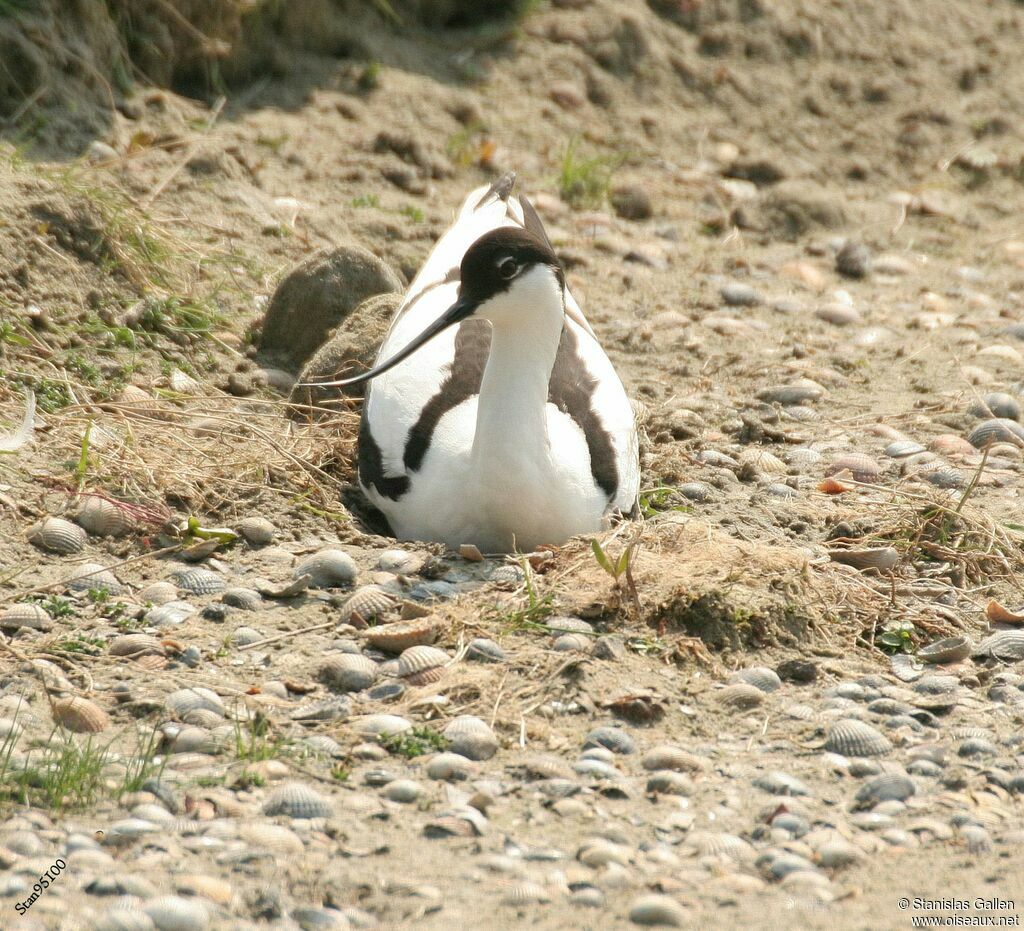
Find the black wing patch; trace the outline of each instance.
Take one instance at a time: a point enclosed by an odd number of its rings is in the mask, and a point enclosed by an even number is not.
[[[369,399],[369,392],[364,402],[364,414],[361,418],[358,439],[358,472],[361,482],[366,486],[371,486],[381,495],[396,501],[409,490],[409,476],[387,476],[384,471],[381,450],[373,436],[365,412],[365,406]]]
[[[406,470],[418,472],[430,444],[434,431],[444,414],[453,409],[464,401],[479,393],[490,348],[491,334],[489,322],[480,319],[461,322],[456,334],[454,355],[447,375],[436,393],[423,408],[407,439],[403,459]]]
[[[547,235],[540,217],[532,204],[525,195],[520,195],[519,199],[523,214],[524,221],[523,225],[525,229],[546,245],[551,253],[555,255],[555,251]]]
[[[590,455],[592,474],[596,483],[612,500],[617,492],[619,480],[615,451],[611,436],[592,407],[592,398],[598,382],[588,371],[579,353],[577,337],[567,322],[563,326],[561,337],[549,385],[549,402],[571,417],[583,431]]]

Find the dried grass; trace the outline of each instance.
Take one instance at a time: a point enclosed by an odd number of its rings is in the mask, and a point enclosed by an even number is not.
[[[152,515],[170,516],[169,506],[186,509],[195,514],[227,519],[262,506],[269,508],[302,507],[340,519],[338,496],[352,472],[352,451],[358,416],[351,411],[325,410],[325,420],[301,425],[287,417],[285,401],[259,398],[240,399],[223,393],[202,396],[94,403],[82,400],[47,417],[48,430],[37,434],[36,459],[52,463],[85,463],[81,474],[49,475],[46,483],[71,495],[83,492],[97,493],[138,506]],[[75,399],[89,392],[85,386],[68,383]]]

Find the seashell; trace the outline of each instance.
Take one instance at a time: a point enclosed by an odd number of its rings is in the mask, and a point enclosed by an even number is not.
[[[549,903],[551,899],[545,888],[536,882],[525,881],[512,884],[503,895],[501,901],[505,904],[516,906],[522,906]]]
[[[408,779],[396,779],[388,782],[384,791],[384,796],[391,801],[403,804],[409,804],[418,800],[422,794],[422,787],[416,781]]]
[[[237,646],[248,646],[263,639],[265,635],[260,631],[254,628],[246,626],[243,626],[235,629],[231,636],[232,642]]]
[[[574,633],[593,634],[594,630],[593,625],[583,619],[574,617],[556,617],[548,620],[545,626],[554,637],[566,633]]]
[[[881,467],[869,456],[858,453],[847,453],[836,457],[832,463],[828,475],[835,475],[844,471],[849,471],[855,481],[863,483],[874,483],[879,477],[881,473]]]
[[[753,469],[757,472],[767,475],[783,475],[788,472],[788,468],[784,462],[773,454],[760,448],[753,447],[742,450],[738,458],[739,464]]]
[[[288,584],[278,585],[263,579],[257,579],[251,582],[259,594],[267,598],[276,599],[283,599],[295,597],[306,591],[310,586],[312,579],[310,574],[300,575]]]
[[[561,758],[551,755],[531,754],[516,760],[515,769],[522,772],[526,778],[547,780],[554,779],[572,779],[572,770]]]
[[[149,899],[142,907],[142,911],[148,916],[159,931],[205,931],[210,923],[210,913],[204,903],[199,899],[187,897],[168,895]]]
[[[524,570],[520,566],[512,564],[506,564],[495,567],[488,576],[489,581],[499,583],[518,585],[523,583],[525,579],[525,575]]]
[[[474,809],[460,809],[458,813],[446,814],[439,816],[426,824],[423,831],[424,835],[429,838],[460,837],[472,837],[481,835],[486,824],[486,819]],[[474,817],[468,816],[471,811],[476,813]]]
[[[811,471],[817,467],[821,460],[821,454],[816,450],[806,447],[797,447],[789,452],[787,459],[789,465],[800,473],[806,473]]]
[[[199,567],[188,567],[171,573],[170,578],[179,589],[198,595],[207,595],[221,592],[227,587],[227,583],[223,576],[210,570]]]
[[[853,490],[854,486],[846,484],[833,477],[827,477],[815,486],[816,490],[828,494],[842,494]]]
[[[885,571],[893,569],[899,562],[899,553],[891,547],[881,547],[879,548],[851,549],[833,549],[829,551],[830,558],[834,561],[857,569],[861,571],[872,569],[873,570]]]
[[[93,931],[155,931],[156,926],[148,915],[138,909],[138,904],[134,902],[127,904],[117,902],[101,915],[92,926]]]
[[[451,720],[443,731],[443,735],[449,742],[449,751],[475,761],[485,761],[494,756],[498,749],[498,741],[490,726],[477,716],[463,715]]]
[[[466,654],[466,659],[471,661],[487,663],[497,663],[506,662],[507,656],[498,643],[488,638],[475,638],[467,645]]]
[[[912,796],[916,793],[916,785],[910,777],[897,773],[884,773],[869,780],[856,793],[855,800],[860,807],[872,807],[880,802],[891,801],[903,801]]]
[[[925,447],[915,441],[909,440],[896,440],[889,444],[884,451],[886,456],[893,458],[904,458],[920,454],[926,452]]]
[[[974,658],[989,658],[1005,662],[1016,662],[1024,659],[1024,630],[1003,630],[994,633],[982,640],[973,653]]]
[[[1024,427],[1013,420],[1002,418],[995,418],[984,421],[973,429],[967,436],[968,442],[977,449],[982,449],[996,443],[1009,443],[1019,446],[1024,444]]]
[[[753,781],[753,785],[774,795],[783,796],[806,796],[811,794],[810,789],[800,780],[782,771],[773,771],[757,777]]]
[[[188,711],[180,715],[182,722],[189,725],[211,729],[222,725],[224,721],[224,717],[210,708],[200,707]]]
[[[154,655],[144,655],[134,659],[134,662],[141,668],[145,670],[153,671],[166,668],[168,662],[167,658]]]
[[[974,646],[968,636],[959,635],[937,641],[920,648],[917,652],[917,656],[923,663],[938,664],[959,662],[969,657]]]
[[[238,532],[247,542],[253,545],[266,545],[272,543],[276,539],[277,531],[275,525],[266,518],[255,516],[242,519],[238,524]]]
[[[967,412],[979,418],[996,419],[1006,419],[1020,422],[1021,416],[1021,407],[1016,398],[1009,394],[996,392],[988,394],[978,401],[971,405]]]
[[[824,746],[825,750],[849,757],[869,757],[887,755],[892,749],[892,745],[887,737],[870,725],[856,719],[849,718],[838,721],[829,729]]]
[[[929,449],[936,453],[946,456],[967,456],[975,453],[975,448],[964,438],[951,434],[942,434],[932,439],[929,443]]]
[[[688,753],[677,747],[670,745],[662,745],[653,748],[646,753],[642,760],[643,768],[650,771],[655,770],[669,770],[679,772],[699,773],[705,770],[706,766],[705,762],[698,757]]]
[[[742,682],[737,682],[724,688],[715,695],[718,702],[728,708],[740,710],[746,710],[759,706],[764,700],[764,692],[755,686]]]
[[[715,857],[724,857],[739,862],[753,861],[755,854],[755,850],[752,845],[738,836],[726,833],[696,831],[687,836],[687,843],[695,849],[700,856]]]
[[[144,616],[145,623],[153,627],[177,626],[189,617],[196,613],[196,608],[185,601],[172,601],[152,607]]]
[[[417,572],[423,563],[422,558],[402,550],[388,550],[381,553],[376,566],[378,570],[401,576],[411,575]]]
[[[990,623],[1004,625],[1012,626],[1024,624],[1024,610],[1019,609],[1015,612],[1007,609],[994,599],[990,599],[986,606],[986,617]]]
[[[955,489],[963,487],[968,483],[965,476],[960,472],[941,463],[935,463],[933,468],[922,468],[915,473],[914,477],[923,480],[936,487],[946,489]]]
[[[422,685],[438,681],[443,675],[444,666],[451,660],[448,653],[436,647],[423,645],[411,647],[403,651],[399,658],[397,674],[411,685]]]
[[[191,725],[180,729],[171,741],[170,750],[171,754],[190,753],[217,754],[223,749],[223,742],[203,727]],[[222,723],[220,719],[216,719],[218,724]]]
[[[359,626],[365,626],[382,615],[392,610],[396,604],[396,600],[377,585],[367,585],[359,588],[345,601],[341,609],[340,618],[343,623],[355,623]]]
[[[313,587],[328,588],[351,585],[357,577],[358,570],[353,558],[340,549],[328,548],[307,556],[296,564],[293,575],[296,580],[305,575],[310,576],[310,583]]]
[[[846,326],[858,322],[862,319],[860,314],[855,308],[843,303],[831,302],[815,310],[815,316],[836,326]]]
[[[628,866],[632,860],[632,855],[628,846],[605,837],[592,837],[583,840],[576,853],[576,859],[588,866],[595,868],[615,864],[622,866]]]
[[[367,690],[366,697],[373,701],[380,701],[384,702],[395,701],[402,697],[408,689],[404,683],[395,681],[383,683]]]
[[[166,697],[164,704],[167,709],[182,718],[189,713],[200,709],[204,709],[214,713],[223,718],[225,714],[224,706],[219,696],[211,690],[203,687],[194,687],[177,690]]]
[[[288,714],[291,720],[303,723],[309,723],[321,721],[331,721],[347,717],[350,710],[349,701],[343,696],[334,696],[330,698],[303,705]]]
[[[465,780],[479,772],[479,767],[467,757],[451,752],[443,752],[434,755],[427,764],[426,773],[429,779],[450,782]]]
[[[178,592],[176,587],[170,583],[165,581],[160,581],[151,583],[140,590],[137,594],[138,599],[144,604],[161,605],[176,600],[178,596]]]
[[[165,656],[165,649],[159,639],[146,634],[134,633],[116,637],[111,643],[108,650],[111,655],[133,658],[149,655]]]
[[[557,637],[552,645],[554,650],[561,652],[579,652],[590,653],[594,643],[593,638],[581,633],[566,633]]]
[[[94,495],[89,495],[84,498],[75,515],[75,521],[90,534],[103,537],[120,537],[130,532],[135,524],[134,517],[128,509],[114,501]]]
[[[106,729],[110,724],[110,719],[106,712],[91,700],[74,696],[67,698],[56,698],[52,700],[52,708],[53,718],[56,724],[75,733],[98,733]]]
[[[632,754],[636,748],[633,738],[622,728],[606,726],[593,729],[586,735],[583,745],[584,750],[597,747],[602,747],[616,754]]]
[[[269,795],[263,807],[263,813],[268,816],[282,815],[294,819],[328,818],[333,814],[333,804],[309,786],[299,783],[288,783],[277,789]]]
[[[377,714],[354,719],[351,723],[353,728],[358,735],[365,738],[377,738],[391,736],[402,733],[410,729],[413,725],[407,720],[397,715]]]
[[[230,905],[234,897],[233,889],[230,883],[218,877],[198,874],[181,876],[175,879],[175,886],[176,890],[189,896],[205,898],[221,905]]]
[[[645,926],[674,927],[683,927],[690,922],[690,916],[686,909],[674,899],[666,895],[658,894],[647,894],[637,898],[632,902],[629,912],[629,920],[635,924]]]
[[[774,691],[781,687],[782,681],[775,671],[766,667],[749,667],[735,672],[730,676],[729,682],[744,682],[753,686],[766,693]]]
[[[825,395],[825,390],[822,386],[810,381],[806,382],[765,388],[757,393],[757,398],[768,403],[774,403],[788,407],[796,405],[801,405],[821,399]]]
[[[86,533],[82,528],[75,524],[62,518],[50,517],[31,526],[27,532],[27,537],[31,543],[43,549],[63,555],[67,555],[81,552],[87,541]]]
[[[378,666],[370,658],[360,654],[344,654],[330,657],[321,665],[318,678],[333,690],[343,692],[357,692],[368,688],[374,684],[378,675]]]
[[[659,794],[685,796],[690,795],[693,790],[693,784],[690,778],[678,772],[670,770],[653,771],[646,784],[646,792],[652,794]]]
[[[287,856],[303,853],[303,843],[293,831],[282,825],[263,822],[257,822],[243,825],[239,831],[239,837],[255,848],[269,851],[279,856]]]
[[[346,753],[339,743],[328,735],[316,734],[305,738],[304,743],[308,747],[315,753],[335,758],[343,757]]]
[[[437,638],[439,630],[436,620],[431,617],[423,617],[410,620],[390,623],[368,629],[362,635],[370,645],[387,653],[398,654],[413,647],[432,644]]]
[[[639,689],[617,695],[601,705],[617,716],[633,723],[648,724],[662,719],[665,715],[667,704],[663,696],[649,689]]]
[[[86,592],[92,590],[104,589],[111,595],[119,595],[123,590],[121,584],[112,572],[100,564],[85,563],[76,567],[74,576],[67,580],[66,590],[70,592]]]
[[[124,386],[117,399],[117,403],[126,415],[144,418],[151,418],[164,419],[166,414],[161,405],[153,396],[143,389],[131,384]]]
[[[235,587],[225,589],[221,596],[221,602],[227,605],[241,610],[250,611],[259,610],[262,606],[263,602],[259,593],[251,589]]]
[[[52,620],[49,614],[42,606],[32,603],[22,603],[10,606],[0,612],[0,629],[16,630],[23,628],[45,631],[52,627]]]

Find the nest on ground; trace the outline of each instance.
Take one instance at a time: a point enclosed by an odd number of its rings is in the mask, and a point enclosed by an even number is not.
[[[352,454],[358,418],[355,412],[332,410],[318,423],[298,424],[287,417],[285,400],[235,397],[218,393],[187,396],[168,391],[161,397],[95,402],[88,399],[92,388],[66,381],[67,394],[77,402],[45,416],[46,426],[34,434],[42,461],[66,463],[67,474],[49,476],[48,485],[72,494],[96,493],[146,509],[152,514],[169,513],[168,507],[227,519],[254,510],[271,498],[284,498],[288,504],[330,516],[340,514],[339,494],[352,474]]]

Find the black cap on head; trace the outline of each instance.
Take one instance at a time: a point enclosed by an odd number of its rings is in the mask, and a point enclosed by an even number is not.
[[[549,266],[556,274],[560,284],[564,283],[563,273],[557,258],[550,245],[525,229],[510,226],[496,228],[484,234],[466,251],[461,264],[460,300],[470,301],[477,305],[508,289],[523,272],[539,264]]]
[[[393,368],[443,331],[469,317],[487,300],[507,290],[522,273],[538,265],[548,266],[555,272],[559,285],[564,287],[564,277],[556,255],[546,237],[542,239],[526,229],[509,226],[492,230],[482,235],[466,252],[461,263],[459,295],[457,301],[418,336],[392,357],[360,375],[341,380],[317,383],[319,387],[344,386],[366,382]]]

